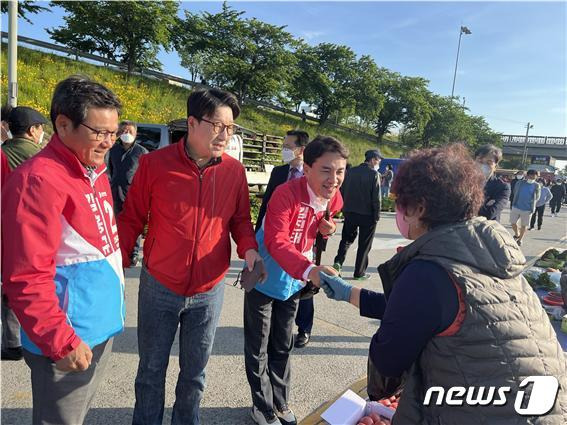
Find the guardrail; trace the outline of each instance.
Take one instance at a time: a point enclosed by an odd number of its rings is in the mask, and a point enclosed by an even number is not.
[[[527,141],[528,146],[536,146],[559,147],[563,147],[567,145],[567,137],[536,136],[528,136]],[[523,146],[526,142],[526,137],[521,135],[502,135],[502,143],[505,145],[519,145]]]

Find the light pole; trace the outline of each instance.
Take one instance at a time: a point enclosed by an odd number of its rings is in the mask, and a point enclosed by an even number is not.
[[[17,106],[18,85],[17,84],[17,29],[18,7],[18,0],[11,0],[8,3],[9,26],[8,33],[8,104],[13,107]]]
[[[462,34],[466,34],[469,35],[473,33],[465,26],[461,26],[460,29],[459,39],[455,67],[452,87],[451,98],[453,98],[456,78],[457,69],[459,57],[460,47]]]
[[[522,168],[525,168],[526,163],[527,159],[527,147],[529,130],[534,127],[528,122],[526,126],[526,132],[524,145],[522,159]]]

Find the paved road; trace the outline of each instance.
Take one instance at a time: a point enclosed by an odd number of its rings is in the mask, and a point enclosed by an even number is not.
[[[361,318],[351,305],[331,301],[321,294],[315,297],[316,313],[312,341],[306,348],[293,352],[291,405],[300,420],[366,373],[366,359],[369,342],[380,321]],[[225,300],[212,354],[207,370],[207,385],[201,411],[202,424],[254,424],[248,415],[251,400],[245,375],[243,355],[243,292],[231,285],[243,263],[235,258],[226,279]],[[134,395],[133,386],[137,365],[136,321],[138,277],[140,268],[128,270],[126,279],[127,316],[125,332],[115,339],[113,355],[104,381],[99,389],[92,408],[86,420],[86,424],[131,424]],[[28,370],[23,362],[2,362],[1,388],[2,392],[2,424],[18,424],[31,423],[31,409],[32,401]],[[393,213],[385,213],[377,228],[370,259],[372,279],[356,285],[380,291],[381,285],[375,266],[391,257],[397,246],[409,243],[398,234]],[[528,260],[552,245],[567,248],[565,237],[567,233],[567,213],[564,209],[559,217],[553,218],[546,213],[542,231],[529,231],[522,248]],[[178,344],[176,340],[172,349],[166,387],[166,414],[164,423],[169,423],[174,399],[175,382],[178,372]],[[328,251],[323,255],[323,262],[332,263],[340,238],[336,236],[329,241]],[[350,249],[343,274],[348,277],[352,274],[355,249]],[[502,217],[504,224],[509,219],[506,211]]]

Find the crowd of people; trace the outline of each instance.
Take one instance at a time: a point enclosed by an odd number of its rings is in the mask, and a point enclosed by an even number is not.
[[[248,273],[262,272],[244,294],[244,363],[252,401],[250,415],[256,424],[293,425],[298,421],[290,405],[292,349],[308,345],[314,321],[313,291],[320,287],[330,299],[352,303],[363,316],[381,319],[381,325],[371,341],[369,353],[369,388],[384,377],[398,380],[403,392],[393,424],[474,423],[520,423],[510,403],[503,406],[423,405],[423,394],[430,386],[508,386],[530,375],[553,375],[561,386],[557,402],[543,421],[530,416],[525,423],[564,424],[567,420],[567,369],[561,349],[539,301],[521,274],[526,262],[520,248],[529,221],[544,215],[542,205],[560,195],[551,212],[558,214],[564,190],[542,188],[532,170],[512,188],[493,174],[503,154],[496,146],[483,146],[472,157],[462,144],[412,152],[395,172],[390,165],[382,175],[378,171],[382,156],[378,150],[367,150],[364,162],[347,170],[348,150],[336,137],[316,136],[311,142],[307,133],[297,130],[288,132],[283,142],[282,164],[272,172],[254,230],[251,219],[248,187],[244,165],[224,152],[241,111],[235,95],[219,89],[195,89],[187,99],[187,135],[169,146],[149,153],[136,142],[136,122],[120,120],[122,103],[107,87],[81,76],[72,76],[56,84],[49,113],[54,135],[41,150],[46,118],[32,108],[20,107],[2,113],[8,124],[1,134],[8,139],[2,146],[2,359],[24,359],[31,372],[34,424],[82,424],[111,356],[113,338],[123,332],[125,317],[124,269],[139,264],[141,240],[144,236],[137,311],[138,367],[135,382],[134,424],[162,424],[164,414],[166,375],[173,341],[179,328],[179,367],[171,424],[200,424],[199,407],[205,388],[205,375],[223,302],[225,275],[230,266],[232,238]],[[368,259],[384,196],[395,199],[398,232],[413,242],[379,267],[384,294],[352,286],[342,278],[346,252],[359,236],[353,279],[367,280]],[[318,264],[322,242],[338,230],[334,217],[342,210],[344,217],[341,240],[333,265]],[[511,200],[512,236],[499,222],[502,211]]]

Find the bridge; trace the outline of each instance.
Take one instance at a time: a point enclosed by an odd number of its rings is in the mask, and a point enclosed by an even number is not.
[[[506,155],[514,155],[523,156],[526,151],[528,156],[550,156],[556,159],[563,160],[567,160],[567,137],[532,136],[528,136],[526,144],[526,135],[502,135],[503,149],[503,153]],[[528,158],[528,163],[530,162]]]

